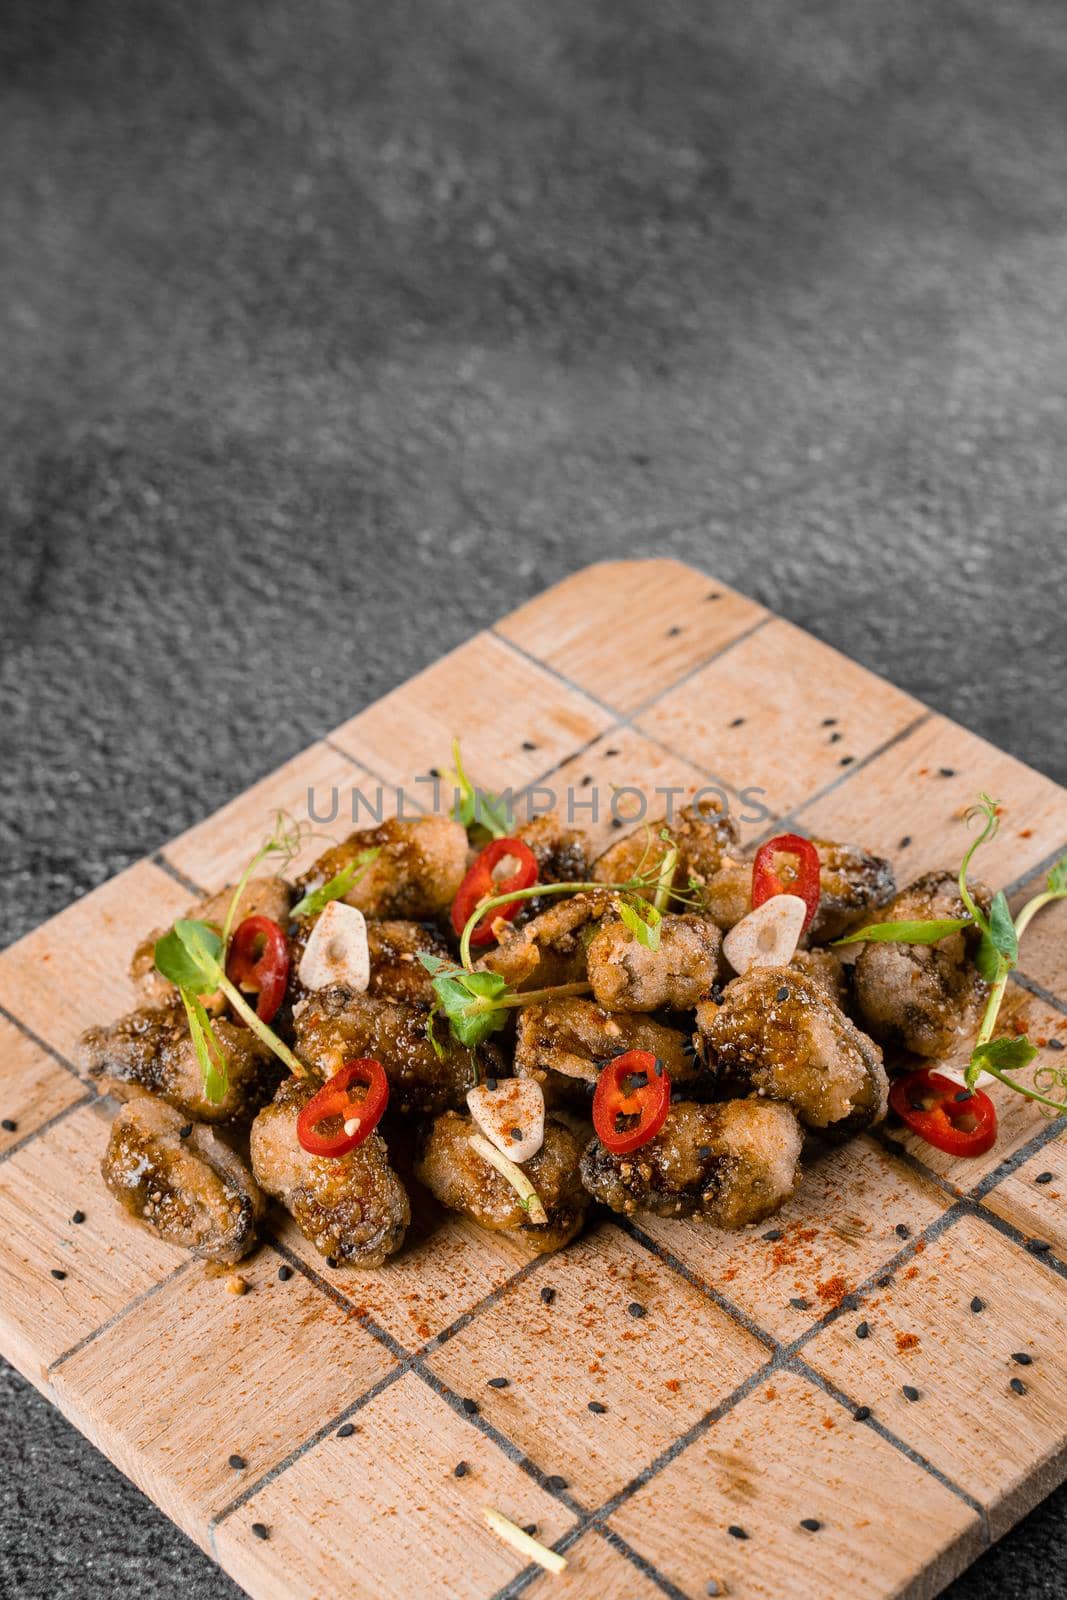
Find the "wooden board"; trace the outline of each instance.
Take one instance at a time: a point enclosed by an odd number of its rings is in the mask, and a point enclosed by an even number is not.
[[[342,837],[356,806],[424,808],[433,800],[427,777],[457,733],[478,783],[571,790],[580,822],[606,841],[621,787],[719,788],[751,839],[789,824],[884,849],[906,876],[959,859],[962,809],[984,787],[1005,804],[995,872],[1020,894],[1067,842],[1066,792],[752,602],[686,566],[660,561],[602,564],[573,576],[358,715],[147,861],[121,874],[0,955],[0,1114],[17,1125],[0,1135],[0,1350],[252,1595],[287,1600],[334,1596],[634,1596],[868,1597],[933,1595],[1064,1476],[1067,1452],[1067,1148],[1033,1104],[996,1088],[1003,1133],[990,1156],[967,1165],[881,1131],[814,1165],[775,1227],[727,1235],[688,1221],[599,1222],[561,1258],[528,1259],[514,1246],[422,1205],[401,1258],[369,1277],[331,1271],[286,1219],[244,1269],[251,1291],[238,1299],[200,1264],[135,1228],[105,1194],[97,1170],[112,1110],[70,1064],[79,1031],[134,1004],[126,962],[141,935],[238,872],[280,806]],[[1066,921],[1061,907],[1030,933],[1008,1005],[1048,1050],[1067,1037]],[[561,1578],[524,1565],[479,1519],[491,1504],[569,1555]]]

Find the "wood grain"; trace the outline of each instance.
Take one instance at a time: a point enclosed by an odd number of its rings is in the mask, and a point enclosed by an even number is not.
[[[661,561],[604,564],[577,574],[368,708],[165,847],[159,861],[130,868],[0,955],[0,1107],[15,1129],[0,1131],[0,1349],[246,1589],[264,1600],[323,1600],[335,1596],[576,1597],[727,1594],[793,1600],[932,1595],[1066,1473],[1067,1170],[1063,1126],[997,1085],[1001,1138],[985,1159],[955,1163],[901,1131],[884,1130],[807,1164],[801,1190],[777,1219],[740,1235],[658,1218],[598,1222],[560,1259],[532,1259],[518,1246],[441,1212],[416,1186],[408,1245],[386,1269],[366,1276],[329,1268],[285,1217],[273,1216],[270,1242],[243,1268],[248,1294],[138,1228],[113,1205],[98,1174],[111,1106],[80,1079],[73,1059],[79,1031],[132,1005],[127,960],[144,933],[187,909],[193,884],[213,890],[236,875],[281,808],[335,838],[351,829],[353,791],[411,811],[434,800],[427,778],[458,735],[475,782],[552,800],[602,847],[637,800],[626,785],[650,789],[645,817],[714,784],[749,841],[785,816],[805,830],[855,839],[893,856],[900,878],[960,859],[965,805],[984,787],[1005,805],[1001,836],[987,858],[998,881],[1032,879],[1067,837],[1067,796],[1052,783],[693,569]],[[1067,963],[1059,908],[1030,931],[1004,1017],[1039,1040],[1039,1067],[1058,1064],[1067,1035]],[[562,1546],[570,1565],[557,1579],[528,1566],[482,1524],[487,1503]],[[763,789],[764,811],[740,798],[748,785]]]
[[[934,1594],[979,1550],[980,1530],[975,1511],[803,1377],[786,1372],[764,1384],[673,1461],[609,1522],[626,1540],[649,1555],[656,1567],[688,1595],[701,1595],[713,1579],[724,1594],[772,1600],[824,1600],[829,1595],[871,1600],[888,1595]],[[689,1509],[683,1530],[662,1512],[667,1504]],[[820,1522],[814,1533],[800,1527],[803,1518]]]

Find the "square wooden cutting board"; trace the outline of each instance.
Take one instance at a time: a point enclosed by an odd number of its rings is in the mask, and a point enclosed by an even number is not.
[[[960,859],[963,809],[984,788],[1005,807],[994,872],[1020,896],[1067,844],[1067,792],[719,582],[671,560],[594,565],[556,586],[353,718],[166,847],[82,899],[0,955],[0,1114],[16,1127],[0,1133],[0,1351],[252,1595],[299,1600],[344,1596],[731,1597],[819,1599],[933,1595],[1065,1476],[1067,1418],[1067,1159],[1062,1125],[998,1086],[1001,1138],[985,1159],[954,1163],[908,1137],[866,1136],[809,1168],[798,1194],[773,1225],[730,1235],[693,1222],[599,1220],[562,1257],[536,1258],[420,1201],[405,1252],[377,1274],[333,1272],[284,1217],[243,1271],[250,1291],[237,1298],[201,1264],[134,1227],[104,1192],[98,1169],[112,1111],[72,1064],[79,1031],[134,1005],[127,963],[140,937],[238,873],[281,807],[341,838],[356,804],[414,811],[432,802],[429,774],[459,735],[469,771],[486,788],[547,787],[603,843],[630,785],[648,791],[718,788],[750,840],[789,828],[859,842],[894,858],[899,881]],[[1007,1009],[1048,1052],[1067,1039],[1067,906],[1058,905],[1028,933]],[[562,1577],[528,1565],[482,1525],[483,1507],[494,1506],[568,1556]]]

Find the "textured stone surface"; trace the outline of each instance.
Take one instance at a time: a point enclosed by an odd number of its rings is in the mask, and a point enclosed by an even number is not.
[[[511,605],[591,558],[671,552],[733,583],[1064,782],[1062,617],[1066,510],[1067,255],[1063,226],[1066,29],[1060,0],[754,3],[712,6],[693,0],[414,1],[382,6],[150,0],[135,12],[114,0],[9,0],[0,17],[2,613],[0,816],[6,940],[175,833]],[[15,1597],[232,1596],[234,1587],[26,1386],[5,1370],[0,1457],[0,1590]],[[1064,1593],[1062,1492],[955,1586],[953,1600]]]

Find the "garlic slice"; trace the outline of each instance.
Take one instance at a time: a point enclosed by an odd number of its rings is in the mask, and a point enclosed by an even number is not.
[[[744,974],[751,968],[761,966],[786,966],[794,955],[807,912],[806,904],[799,896],[780,894],[771,897],[745,915],[724,937],[722,951],[737,974]]]
[[[965,1068],[951,1065],[943,1065],[931,1060],[929,1069],[938,1075],[957,1083],[962,1087],[967,1088]],[[983,1070],[979,1072],[974,1088],[982,1089],[996,1082],[994,1075]]]
[[[513,1162],[520,1164],[532,1158],[542,1147],[544,1136],[545,1104],[542,1088],[535,1079],[514,1077],[492,1081],[497,1086],[480,1085],[468,1091],[466,1099],[472,1118],[490,1142]]]
[[[365,918],[359,909],[336,900],[326,905],[315,922],[299,965],[298,974],[301,983],[310,990],[318,990],[333,984],[342,984],[357,992],[367,991],[370,975],[370,959]]]

